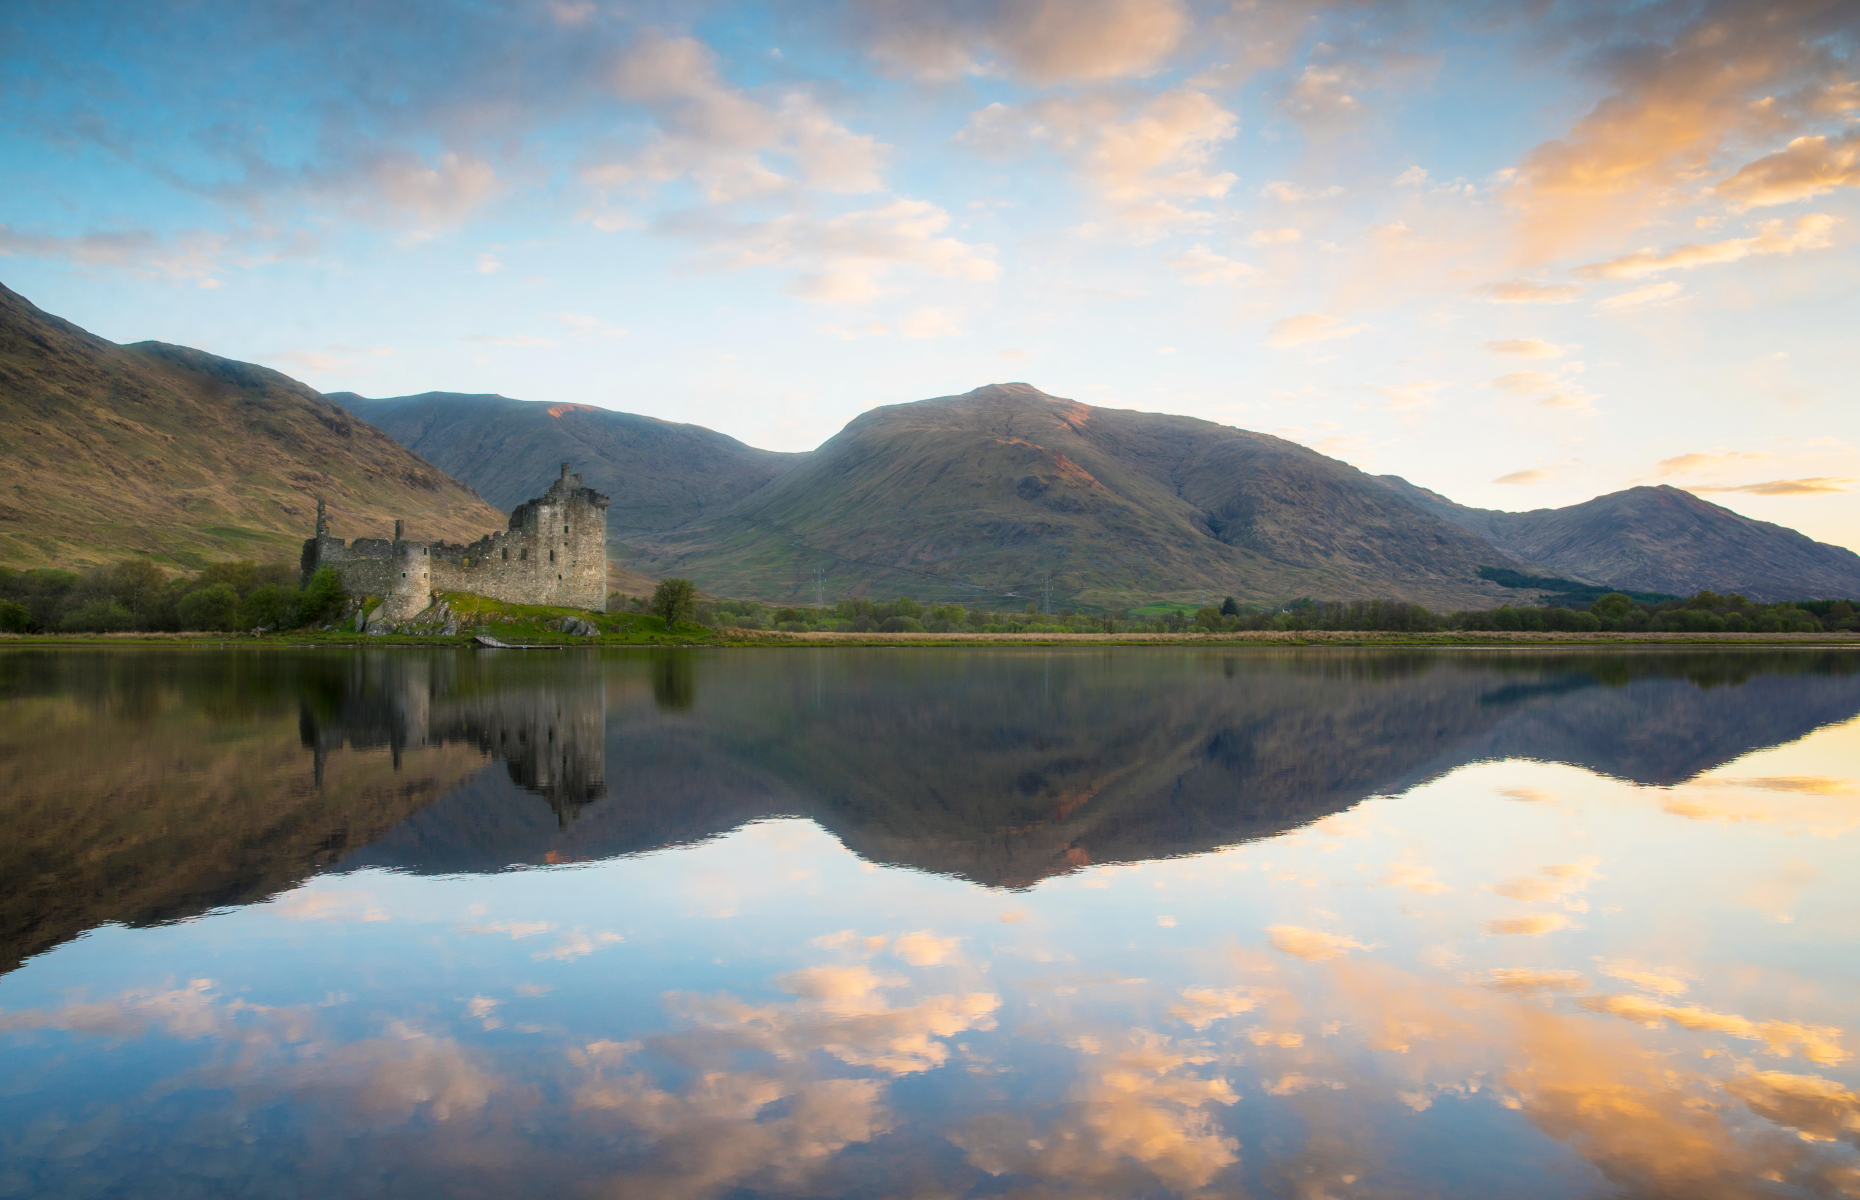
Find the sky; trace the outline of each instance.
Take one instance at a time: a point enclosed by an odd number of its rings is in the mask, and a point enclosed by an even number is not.
[[[810,450],[866,409],[1016,380],[1089,404],[1183,414],[1277,435],[1483,508],[1560,507],[1634,485],[1667,483],[1826,541],[1860,548],[1860,371],[1860,1],[1447,3],[1298,0],[813,0],[803,3],[353,0],[13,0],[0,11],[0,281],[55,314],[120,343],[154,338],[278,368],[321,390],[385,396],[444,390],[588,404],[704,425],[769,450]]]

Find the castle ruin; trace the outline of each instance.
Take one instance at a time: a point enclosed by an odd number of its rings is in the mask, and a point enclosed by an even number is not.
[[[389,622],[409,619],[431,607],[434,592],[467,592],[511,603],[606,611],[606,513],[610,498],[584,486],[563,462],[560,476],[545,493],[513,509],[506,531],[492,532],[469,546],[404,540],[404,522],[396,520],[393,539],[357,538],[351,544],[330,535],[324,501],[318,500],[316,534],[304,543],[300,568],[305,582],[322,566],[334,569],[349,595],[383,598],[376,617]]]

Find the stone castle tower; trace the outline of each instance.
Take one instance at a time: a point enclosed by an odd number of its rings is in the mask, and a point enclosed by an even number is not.
[[[470,545],[405,541],[403,521],[396,521],[393,540],[359,538],[350,544],[330,535],[324,502],[319,499],[316,535],[304,543],[301,568],[305,582],[319,567],[333,567],[350,595],[381,598],[383,620],[405,620],[429,608],[434,592],[468,592],[511,603],[606,611],[606,512],[610,498],[585,486],[564,462],[559,477],[545,493],[518,506],[510,515],[507,530],[491,533]]]

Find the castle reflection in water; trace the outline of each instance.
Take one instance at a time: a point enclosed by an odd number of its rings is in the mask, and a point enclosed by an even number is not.
[[[304,746],[313,751],[315,779],[322,784],[327,756],[338,751],[389,749],[396,769],[409,749],[466,744],[503,763],[514,785],[545,798],[564,826],[584,805],[607,795],[605,743],[606,707],[602,673],[596,659],[557,654],[545,679],[523,679],[508,686],[470,687],[459,676],[462,659],[376,653],[356,656],[338,690],[332,713],[307,697],[301,702],[300,735]]]

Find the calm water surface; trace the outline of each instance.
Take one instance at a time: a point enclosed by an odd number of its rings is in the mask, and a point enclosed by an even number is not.
[[[1015,1197],[1795,1197],[1860,1195],[1860,656],[1840,651],[1572,653],[1150,649],[483,653],[413,650],[0,652],[0,1197],[610,1196],[650,1200]]]

